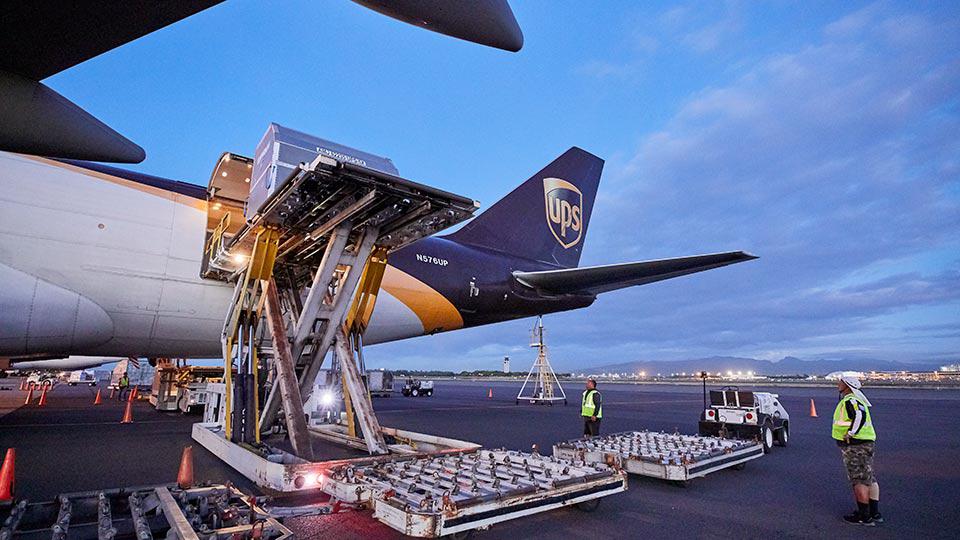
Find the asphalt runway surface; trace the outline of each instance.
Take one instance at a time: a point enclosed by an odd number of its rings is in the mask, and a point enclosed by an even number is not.
[[[793,538],[959,538],[960,530],[960,390],[866,389],[878,435],[875,468],[881,488],[881,510],[887,522],[871,528],[846,524],[839,517],[854,507],[837,448],[830,436],[831,415],[838,396],[831,388],[772,388],[792,416],[790,444],[748,464],[743,471],[724,470],[681,486],[631,475],[628,492],[606,498],[593,514],[567,508],[496,525],[476,536],[482,539],[549,537],[563,538],[704,537],[768,538],[774,536]],[[0,450],[16,446],[17,495],[36,501],[51,499],[59,493],[114,487],[173,482],[183,447],[191,443],[190,426],[200,417],[156,412],[144,401],[135,405],[135,424],[119,425],[123,404],[108,400],[97,408],[92,405],[95,388],[59,386],[49,394],[47,407],[21,406],[25,395],[16,389],[17,379],[0,381],[0,403]],[[514,404],[518,383],[439,381],[433,397],[374,399],[382,425],[477,442],[486,446],[529,451],[535,443],[543,453],[550,453],[553,443],[580,436],[579,385],[568,384],[569,406]],[[702,402],[700,387],[684,386],[601,384],[604,400],[603,433],[643,429],[695,433]],[[372,519],[366,511],[286,520],[301,538],[401,538],[399,534]],[[199,446],[194,446],[197,481],[231,482],[248,491],[256,491],[253,485]],[[809,418],[809,399],[815,399],[820,417]]]

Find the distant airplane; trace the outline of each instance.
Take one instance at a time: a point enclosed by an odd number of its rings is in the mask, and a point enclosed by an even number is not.
[[[82,370],[120,361],[128,359],[124,357],[79,356],[70,356],[66,358],[52,359],[30,359],[18,360],[11,363],[10,369],[22,371],[71,371]]]
[[[128,357],[212,358],[221,355],[220,336],[233,285],[199,277],[207,225],[207,192],[203,187],[71,158],[138,162],[144,155],[141,149],[38,82],[45,77],[196,12],[218,2],[191,3],[132,1],[59,9],[60,3],[12,4],[0,24],[0,48],[7,53],[0,60],[0,114],[0,148],[20,153],[0,152],[0,344],[0,368],[78,356],[101,357],[111,362]],[[578,266],[604,161],[578,148],[573,147],[453,235],[426,238],[392,253],[363,343],[373,344],[589,306],[599,294],[754,259],[742,251],[584,268]],[[383,0],[358,2],[408,22],[416,21],[433,30],[511,50],[520,49],[523,37],[505,0],[463,2]]]

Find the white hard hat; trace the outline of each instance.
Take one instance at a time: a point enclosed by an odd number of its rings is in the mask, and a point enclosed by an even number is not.
[[[873,406],[860,389],[862,385],[859,379],[853,376],[846,375],[848,376],[842,376],[840,379],[851,391],[855,396],[867,406]]]

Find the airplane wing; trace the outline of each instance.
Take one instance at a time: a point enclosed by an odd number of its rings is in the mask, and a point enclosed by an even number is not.
[[[3,2],[0,9],[0,150],[57,158],[137,164],[146,158],[143,149],[40,81],[87,60],[216,5],[224,0],[161,1],[157,0],[103,0],[95,2],[22,0]],[[447,0],[355,0],[358,4],[416,26],[490,46],[517,52],[522,47],[523,37],[507,0],[479,0],[451,2]]]
[[[513,52],[519,51],[523,45],[523,34],[507,0],[481,0],[461,1],[439,0],[352,0],[356,3],[388,16],[416,26],[461,39]]]
[[[610,265],[530,272],[514,271],[513,275],[521,283],[532,288],[556,294],[575,293],[590,293],[595,295],[627,287],[646,284],[755,259],[754,255],[741,251]]]
[[[36,1],[6,2],[0,9],[0,92],[3,98],[0,102],[0,149],[29,154],[98,161],[137,163],[146,157],[143,149],[84,110],[45,85],[41,80],[217,4],[223,0],[200,0],[189,2],[160,2],[153,0],[107,0],[100,2],[48,2]]]
[[[0,50],[5,51],[0,57],[0,70],[38,81],[180,20],[221,2],[223,0],[199,0],[188,2],[158,2],[154,0],[111,0],[94,3],[82,2],[39,2],[35,1],[7,2],[0,10]]]

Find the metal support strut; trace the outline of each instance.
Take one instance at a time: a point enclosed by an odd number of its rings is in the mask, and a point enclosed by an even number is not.
[[[333,367],[341,382],[348,420],[346,432],[351,445],[358,444],[356,425],[362,433],[363,443],[371,454],[387,454],[389,450],[363,380],[361,339],[372,314],[386,267],[388,253],[464,220],[477,209],[477,202],[377,171],[336,161],[320,154],[311,164],[304,164],[278,186],[253,216],[228,239],[229,220],[224,218],[208,240],[206,265],[209,275],[236,281],[235,294],[224,324],[222,342],[226,370],[225,437],[235,443],[260,444],[261,431],[275,427],[280,409],[296,456],[312,460],[311,433],[304,408],[327,355],[332,348]],[[262,388],[259,370],[269,371],[268,383]],[[258,326],[265,315],[267,333]]]

